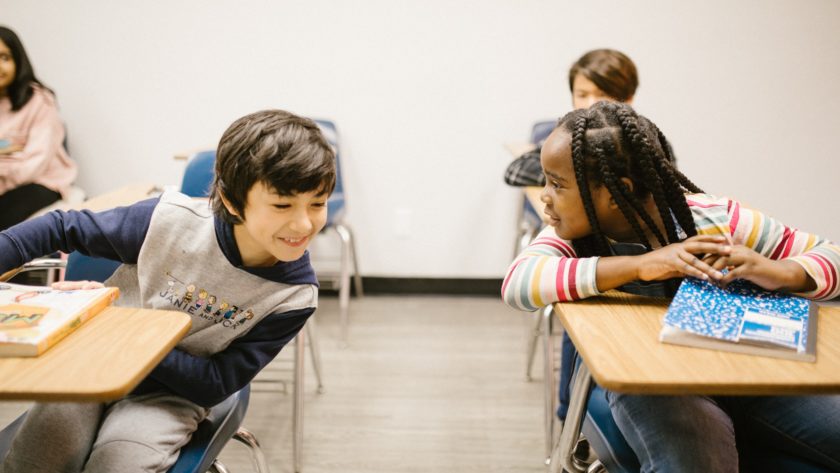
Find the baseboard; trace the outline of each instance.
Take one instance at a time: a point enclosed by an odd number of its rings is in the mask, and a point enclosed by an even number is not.
[[[366,277],[362,276],[363,289],[365,294],[429,294],[452,295],[472,295],[500,297],[502,278],[485,279],[473,278],[405,278],[383,277]],[[324,285],[321,289],[328,293],[334,292],[334,288]]]

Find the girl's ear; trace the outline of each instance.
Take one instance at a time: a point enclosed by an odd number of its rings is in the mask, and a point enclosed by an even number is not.
[[[633,181],[625,177],[620,179],[627,187],[632,194],[634,187]],[[618,205],[615,200],[611,193],[609,195],[609,202],[608,204],[611,209],[618,209]],[[606,188],[604,185],[604,191]]]

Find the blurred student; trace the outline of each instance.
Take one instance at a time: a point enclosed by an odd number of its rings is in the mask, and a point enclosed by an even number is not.
[[[67,191],[77,176],[77,166],[69,157],[64,147],[65,129],[58,112],[55,98],[52,92],[37,79],[22,43],[12,29],[0,26],[0,231],[24,220],[36,211],[58,201]]]
[[[336,183],[335,153],[314,122],[280,110],[268,110],[241,117],[224,132],[218,147],[210,204],[173,192],[129,206],[96,213],[88,211],[55,211],[0,232],[0,274],[44,254],[59,250],[107,258],[123,263],[105,283],[120,288],[119,305],[185,312],[193,319],[190,331],[128,397],[109,403],[36,403],[27,415],[0,470],[4,473],[23,472],[166,472],[210,408],[246,386],[302,328],[317,306],[317,282],[306,248],[328,219],[326,202]]]
[[[602,100],[631,104],[639,84],[636,66],[630,58],[621,52],[613,49],[597,49],[588,52],[579,58],[570,68],[568,78],[572,99],[573,110],[588,108],[595,103]],[[545,186],[545,178],[540,165],[540,154],[542,143],[537,143],[537,148],[520,156],[509,165],[505,174],[505,183],[514,186]]]

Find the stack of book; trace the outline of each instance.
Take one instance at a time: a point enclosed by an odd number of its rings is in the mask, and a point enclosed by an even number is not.
[[[37,356],[45,351],[79,326],[92,318],[108,306],[118,297],[119,291],[115,288],[107,288],[67,291],[55,290],[48,287],[26,286],[0,282],[0,357],[18,357]]]

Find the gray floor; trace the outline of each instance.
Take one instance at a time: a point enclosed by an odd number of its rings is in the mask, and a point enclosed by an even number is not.
[[[532,317],[507,308],[496,298],[424,296],[398,297],[369,296],[351,302],[350,344],[343,349],[338,342],[337,300],[333,297],[323,297],[317,317],[326,391],[318,395],[307,358],[303,467],[305,473],[334,472],[543,472],[542,389],[540,379],[529,383],[524,380],[524,347]],[[273,473],[291,472],[291,384],[284,395],[280,383],[255,383],[245,424],[260,439]],[[253,471],[245,448],[232,442],[220,457],[233,472]],[[260,378],[291,378],[291,350],[284,351]],[[0,421],[2,426],[27,407],[26,403],[0,403]],[[541,366],[535,366],[534,374],[539,375]]]

